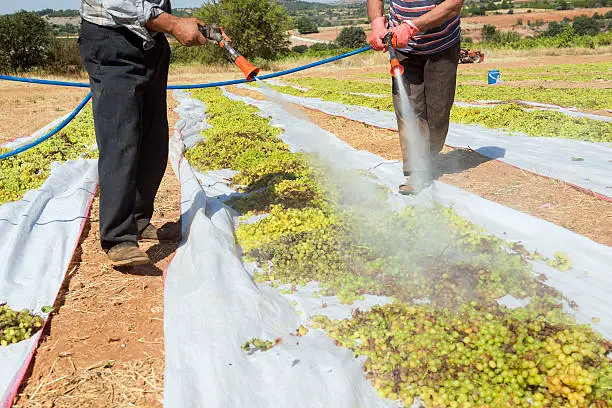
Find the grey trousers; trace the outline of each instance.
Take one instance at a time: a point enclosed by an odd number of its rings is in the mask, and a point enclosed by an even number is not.
[[[89,74],[92,94],[94,124],[99,153],[98,170],[100,186],[100,227],[101,247],[106,250],[122,242],[136,242],[139,234],[149,223],[153,213],[155,197],[166,168],[168,156],[168,129],[166,91],[170,53],[170,48],[164,35],[156,35],[156,45],[148,50],[143,50],[143,40],[125,28],[110,28],[99,26],[83,21],[79,39],[81,57]]]
[[[458,42],[455,46],[434,54],[422,55],[397,52],[397,57],[404,69],[403,79],[412,106],[419,121],[422,136],[428,141],[430,154],[435,155],[442,151],[448,131],[450,111],[453,105],[456,86],[456,77],[460,46]],[[401,130],[406,126],[400,110],[398,82],[394,77],[392,83],[393,100],[399,129],[400,142],[403,158],[403,169],[405,175],[409,175],[411,171],[408,152],[410,147],[405,132]]]

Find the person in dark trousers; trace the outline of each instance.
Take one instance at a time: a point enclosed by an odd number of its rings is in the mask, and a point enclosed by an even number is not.
[[[192,18],[181,18],[171,15],[170,0],[83,0],[81,10],[82,24],[79,39],[80,53],[90,79],[95,130],[99,153],[98,169],[100,188],[100,234],[101,244],[114,266],[129,266],[151,263],[149,257],[138,245],[138,240],[163,241],[180,241],[180,228],[158,229],[150,223],[154,207],[154,200],[166,168],[168,157],[168,129],[166,93],[170,55],[170,48],[164,33],[172,34],[184,47],[204,44],[206,40],[198,30],[199,21]]]
[[[383,51],[385,48],[382,40],[389,31],[393,32],[397,38],[396,56],[404,69],[403,80],[412,106],[418,119],[422,137],[426,139],[432,159],[443,149],[449,126],[450,111],[454,102],[456,78],[460,47],[460,11],[464,0],[390,0],[388,20],[383,14],[384,0],[367,0],[367,7],[372,29],[368,42],[374,50]],[[392,91],[395,110],[398,123],[403,160],[403,171],[408,180],[398,188],[401,194],[411,194],[415,192],[410,179],[412,171],[408,153],[410,147],[405,130],[407,126],[400,112],[399,93],[399,83],[394,76],[392,84]]]

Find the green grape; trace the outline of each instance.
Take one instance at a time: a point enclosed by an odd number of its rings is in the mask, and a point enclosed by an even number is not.
[[[531,399],[537,406],[556,407],[569,406],[586,407],[592,404],[605,404],[612,396],[609,385],[612,379],[610,362],[606,355],[612,347],[587,327],[550,323],[536,313],[518,314],[499,306],[483,308],[464,305],[456,312],[396,302],[388,305],[375,307],[369,312],[354,311],[351,319],[332,321],[319,317],[312,319],[341,345],[366,358],[364,370],[382,396],[410,403],[417,396],[424,400],[427,406],[467,406],[490,407],[506,406],[531,407]]]
[[[19,342],[23,340],[28,339],[42,328],[44,321],[40,316],[30,314],[29,310],[15,311],[10,309],[8,305],[2,303],[0,306],[0,346],[5,346]]]
[[[261,351],[265,351],[271,349],[274,345],[273,341],[268,340],[264,340],[257,338],[253,338],[245,343],[240,347],[244,350],[248,352]]]
[[[568,255],[560,251],[556,251],[554,259],[547,261],[547,264],[551,266],[556,268],[561,271],[569,271],[572,267],[571,261]]]

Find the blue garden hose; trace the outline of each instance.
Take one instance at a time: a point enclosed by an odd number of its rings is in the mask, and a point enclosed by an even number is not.
[[[69,116],[56,127],[42,137],[12,151],[0,155],[0,160],[11,157],[36,146],[56,134],[69,124],[91,99],[91,91]],[[368,46],[349,52],[298,67],[256,77],[262,80],[274,78],[305,70],[365,52],[372,49]],[[72,87],[88,88],[91,86],[87,83],[62,81],[27,78],[4,75],[0,75],[0,80],[59,86]],[[196,89],[234,85],[246,83],[247,79],[239,79],[220,82],[215,82],[202,84],[182,85],[170,85],[167,89]]]

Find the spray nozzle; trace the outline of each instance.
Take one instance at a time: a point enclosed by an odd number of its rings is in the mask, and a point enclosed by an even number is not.
[[[397,45],[397,37],[393,32],[388,32],[383,39],[383,43],[387,49],[390,55],[390,65],[391,63],[390,74],[393,76],[399,76],[404,73],[404,69],[397,58],[395,54],[395,49]]]
[[[224,32],[222,28],[215,25],[203,26],[198,24],[198,27],[203,36],[209,40],[214,42],[227,51],[232,61],[238,66],[245,76],[248,81],[252,81],[261,69],[252,64],[243,56],[235,50],[231,44],[231,40]]]

